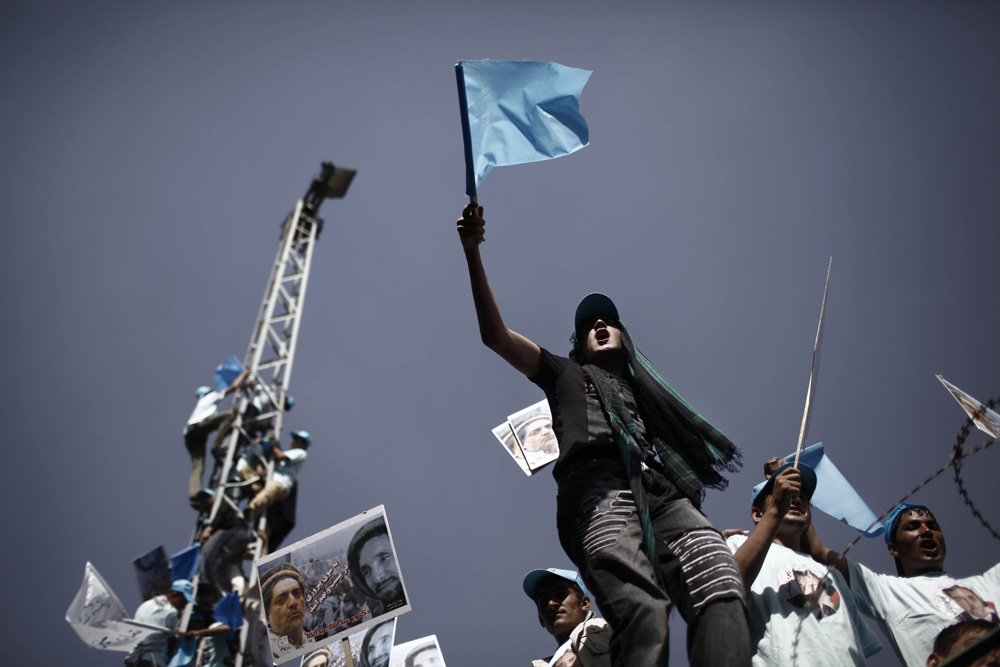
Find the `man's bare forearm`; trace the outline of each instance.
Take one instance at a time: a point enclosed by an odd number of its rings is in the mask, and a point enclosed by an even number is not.
[[[479,247],[484,239],[484,230],[485,222],[482,218],[482,207],[466,206],[458,223],[458,229],[465,253],[476,312],[482,342],[498,354],[520,372],[530,377],[538,371],[541,353],[537,345],[523,336],[507,328],[503,320],[484,269]]]
[[[833,566],[841,573],[848,585],[850,584],[849,566],[846,558],[838,552],[828,548],[823,545],[814,527],[810,526],[806,535],[806,539],[809,547],[810,553],[814,560],[828,566]]]
[[[780,523],[780,519],[775,512],[766,512],[751,532],[747,539],[734,554],[734,558],[742,575],[746,589],[749,590],[759,573],[776,534]]]

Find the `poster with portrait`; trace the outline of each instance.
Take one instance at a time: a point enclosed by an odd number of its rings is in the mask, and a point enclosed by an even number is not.
[[[1000,439],[1000,414],[989,408],[973,397],[945,380],[941,375],[936,375],[937,379],[943,384],[973,421],[978,429],[994,439]]]
[[[392,644],[394,640],[396,619],[394,618],[363,631],[353,633],[346,638],[342,637],[329,645],[319,647],[303,656],[299,667],[345,667],[347,662],[343,643],[347,640],[354,667],[366,666],[371,667],[388,667]]]
[[[154,549],[132,560],[132,567],[140,594],[140,598],[144,601],[150,599],[156,595],[165,593],[169,590],[172,583],[172,575],[171,564],[163,546],[159,546]]]
[[[393,646],[390,660],[389,667],[446,667],[436,635],[431,635]]]
[[[275,665],[313,653],[322,646],[329,646],[347,636],[375,627],[411,609],[398,563],[384,507],[380,505],[254,562],[257,576],[263,615]]]
[[[529,477],[532,473],[525,460],[515,436],[513,429],[508,421],[506,421],[492,429],[493,434],[497,438],[514,460],[517,465]]]
[[[557,460],[559,453],[558,442],[552,427],[552,418],[547,400],[544,399],[509,416],[508,421],[513,432],[516,443],[532,475]]]

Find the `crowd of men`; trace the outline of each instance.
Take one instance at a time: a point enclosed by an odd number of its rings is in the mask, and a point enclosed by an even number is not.
[[[197,403],[183,431],[185,446],[191,458],[192,469],[188,484],[188,502],[198,513],[197,540],[201,547],[197,592],[190,580],[176,579],[169,591],[153,591],[136,612],[136,620],[166,629],[142,641],[124,660],[127,667],[165,667],[183,638],[198,639],[190,664],[196,667],[221,667],[232,663],[231,655],[236,629],[226,623],[227,617],[221,612],[224,595],[233,591],[244,599],[253,594],[248,588],[243,562],[253,555],[248,549],[255,538],[261,538],[262,556],[278,546],[294,525],[296,481],[313,439],[307,431],[291,431],[289,449],[282,449],[273,432],[276,401],[271,391],[246,369],[225,388],[217,391],[203,385],[196,390]],[[273,605],[278,623],[294,625],[297,618],[301,627],[302,606],[296,615],[293,592],[277,591],[281,602]],[[231,449],[236,462],[231,479],[219,479]],[[185,632],[176,632],[179,614],[190,604],[192,609]],[[210,452],[214,460],[214,469],[205,485],[206,455]],[[258,519],[267,512],[267,531],[254,529]],[[224,398],[236,394],[230,409],[218,411]],[[283,410],[288,411],[295,403],[290,395],[284,399]],[[289,607],[290,618],[284,618],[278,611]],[[210,448],[207,443],[212,433],[216,433]],[[270,602],[272,591],[269,587],[266,601]]]
[[[886,518],[885,541],[897,574],[881,574],[824,546],[812,522],[811,500],[819,482],[810,466],[771,459],[765,465],[766,484],[750,500],[751,531],[732,531],[725,539],[699,509],[706,490],[726,488],[724,473],[742,465],[740,449],[679,396],[635,344],[611,298],[595,292],[577,306],[569,356],[554,354],[505,326],[479,255],[486,228],[482,207],[468,205],[457,223],[468,267],[482,342],[544,391],[552,416],[519,425],[519,438],[559,456],[552,470],[558,484],[557,524],[560,543],[578,570],[533,570],[522,582],[543,627],[556,641],[558,649],[533,667],[638,667],[668,664],[668,615],[675,605],[687,624],[688,659],[694,667],[802,666],[859,667],[884,647],[867,622],[876,622],[902,664],[912,667],[946,664],[1000,665],[996,604],[1000,599],[1000,563],[980,575],[955,579],[945,572],[946,542],[940,525],[929,507],[903,502]],[[199,593],[202,627],[188,628],[187,636],[201,638],[199,664],[221,667],[228,656],[224,640],[233,630],[210,610],[224,591],[246,592],[242,565],[256,520],[291,498],[312,437],[305,431],[292,431],[290,449],[283,450],[270,429],[277,408],[271,393],[245,370],[221,391],[201,387],[183,435],[192,463],[187,496],[204,521],[198,537],[203,547]],[[347,549],[348,574],[378,615],[402,603],[402,587],[384,522],[373,522],[360,528]],[[294,566],[282,563],[261,576],[262,604],[272,633],[288,645],[300,648],[308,634],[304,577]],[[135,618],[172,630],[183,607],[196,604],[190,581],[181,581],[141,604]],[[388,621],[368,629],[358,659],[363,667],[388,667],[393,625]],[[246,495],[202,488],[208,437],[217,432],[211,448],[218,472],[225,457],[238,455],[236,483],[213,477],[219,488],[247,489]],[[127,666],[166,665],[172,635],[150,636],[125,659]],[[221,400],[239,390],[248,392],[241,420],[233,409],[219,414]],[[322,648],[302,659],[306,666],[329,664],[330,652]],[[260,534],[273,548],[283,536]],[[282,410],[294,405],[289,395]]]
[[[921,505],[900,505],[888,517],[885,538],[898,574],[880,574],[825,547],[812,524],[810,502],[818,481],[807,465],[766,464],[767,482],[751,501],[752,532],[736,531],[725,541],[699,509],[705,490],[725,488],[721,473],[741,465],[739,449],[680,397],[639,350],[610,298],[602,294],[588,294],[577,307],[569,357],[553,354],[506,326],[487,278],[479,248],[486,235],[482,207],[470,203],[458,221],[482,342],[545,392],[560,453],[552,472],[558,484],[557,525],[562,546],[579,571],[532,571],[524,581],[525,592],[534,600],[541,625],[558,641],[558,651],[535,666],[604,665],[636,667],[668,664],[668,612],[676,605],[688,626],[688,658],[693,666],[859,666],[883,647],[865,617],[877,623],[906,667],[939,664],[986,633],[996,647],[996,601],[1000,600],[1000,564],[978,576],[955,579],[945,573],[946,540],[930,509]],[[961,664],[996,665],[1000,651],[990,650]],[[608,622],[596,627],[591,617],[591,592]]]

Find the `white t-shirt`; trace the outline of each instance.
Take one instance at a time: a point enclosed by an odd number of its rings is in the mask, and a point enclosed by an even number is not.
[[[185,434],[189,426],[200,422],[212,416],[217,412],[218,404],[224,397],[224,393],[216,391],[210,391],[199,399],[194,410],[188,420],[184,432]]]
[[[754,666],[785,665],[835,667],[865,666],[867,658],[882,649],[882,645],[861,616],[852,594],[840,573],[835,569],[823,580],[827,567],[807,556],[777,544],[771,544],[761,568],[748,594],[751,642],[754,648],[752,660]],[[735,553],[748,537],[736,535],[727,539],[727,545]],[[824,591],[804,616],[808,604],[805,597],[819,586]]]
[[[959,621],[977,617],[997,619],[996,605],[1000,600],[1000,564],[994,566],[984,574],[956,580],[943,573],[935,573],[909,578],[879,574],[856,562],[849,561],[851,587],[860,609],[875,620],[891,642],[896,653],[902,662],[910,667],[922,667],[933,649],[933,642],[942,629]],[[961,590],[945,591],[958,586]]]
[[[303,449],[294,447],[284,452],[287,458],[277,462],[271,476],[272,481],[280,483],[289,491],[293,488],[298,474],[306,458],[307,452]]]

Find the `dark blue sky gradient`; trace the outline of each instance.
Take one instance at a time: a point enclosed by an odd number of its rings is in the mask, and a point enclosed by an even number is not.
[[[12,0],[0,6],[0,238],[7,381],[0,385],[8,481],[1,490],[8,517],[0,603],[5,664],[119,665],[122,655],[86,649],[62,619],[90,559],[132,610],[140,603],[128,563],[157,544],[175,552],[188,543],[195,519],[185,499],[189,461],[180,436],[197,388],[225,356],[244,356],[278,240],[279,225],[325,159],[359,171],[346,200],[326,202],[291,385],[297,404],[285,425],[311,431],[315,443],[301,477],[298,540],[379,504],[385,504],[414,611],[399,619],[399,642],[436,633],[449,665],[521,665],[554,649],[519,584],[532,567],[569,567],[555,534],[555,484],[548,472],[526,479],[489,432],[509,414],[543,397],[538,390],[481,345],[454,221],[463,205],[464,175],[453,65],[460,58],[550,60],[595,71],[582,98],[593,145],[565,159],[494,170],[479,189],[488,222],[483,258],[507,324],[553,351],[565,352],[576,301],[592,290],[614,297],[638,345],[684,397],[744,448],[747,464],[726,493],[710,493],[704,508],[717,527],[750,527],[749,494],[765,458],[792,450],[797,438],[827,261],[834,256],[820,378],[808,443],[820,442],[879,513],[945,462],[965,415],[934,378],[936,372],[983,400],[1000,395],[996,290],[1000,282],[1000,6],[993,2],[526,2],[79,3]],[[949,539],[948,569],[957,576],[980,572],[997,561],[998,545],[967,511],[948,474],[915,496],[935,509]],[[999,452],[991,448],[968,462],[963,475],[985,517],[1000,526],[1000,498],[994,490]],[[880,539],[861,544],[855,555],[878,571],[893,568]],[[820,516],[816,524],[831,547],[847,545],[853,531]],[[683,631],[674,632],[673,664],[685,665]],[[896,664],[889,648],[870,664]]]

